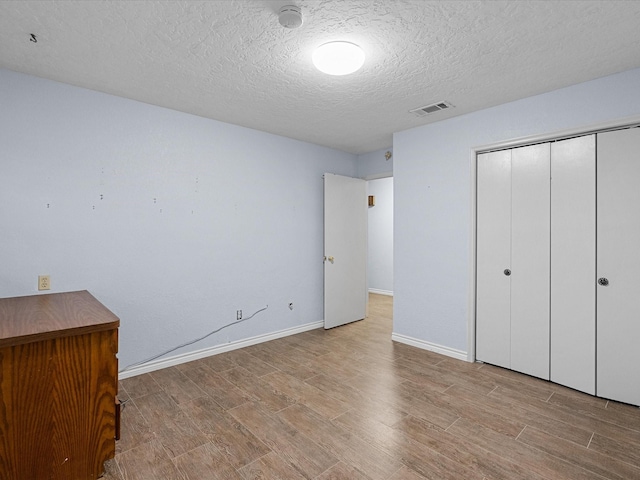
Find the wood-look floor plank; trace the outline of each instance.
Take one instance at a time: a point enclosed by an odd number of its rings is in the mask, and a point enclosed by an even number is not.
[[[464,417],[472,420],[477,423],[515,438],[526,425],[522,422],[508,416],[496,415],[494,411],[484,405],[443,393],[434,392],[428,389],[423,388],[410,382],[405,382],[398,387],[398,390],[403,391],[408,395],[412,395],[421,400],[429,404],[446,411],[451,412],[460,417]]]
[[[476,373],[480,377],[484,377],[487,382],[493,382],[497,386],[505,390],[511,390],[526,395],[531,398],[543,401],[547,401],[555,390],[553,384],[549,382],[517,372],[487,364],[482,364]]]
[[[278,371],[264,376],[262,379],[274,389],[281,392],[298,403],[302,403],[306,405],[327,418],[333,418],[349,410],[351,407],[345,403],[298,379],[286,373]]]
[[[346,358],[339,355],[328,354],[314,358],[312,364],[314,368],[323,372],[330,372],[333,377],[348,383],[350,379],[361,374],[363,371]]]
[[[370,478],[354,468],[343,463],[344,462],[340,462],[335,465],[314,479],[317,480],[370,480]]]
[[[244,368],[253,374],[259,377],[273,372],[278,371],[275,367],[265,362],[250,354],[244,349],[240,349],[225,353],[225,355],[235,362],[235,364]]]
[[[405,466],[403,466],[400,470],[390,477],[389,480],[421,480],[425,478],[425,477]]]
[[[279,417],[268,410],[261,403],[255,402],[236,407],[228,412],[234,416],[236,420],[248,429],[268,447],[292,466],[298,472],[308,478],[312,478],[320,474],[338,462],[338,458],[328,451],[322,448],[307,433],[293,427],[285,422]]]
[[[463,438],[434,427],[424,420],[410,417],[398,423],[395,427],[405,435],[480,474],[485,478],[508,480],[514,479],[529,480],[540,480],[544,477],[518,464],[492,452],[486,450],[472,438]]]
[[[629,415],[640,415],[640,407],[623,403],[612,401],[608,401],[605,408],[612,411],[622,413]]]
[[[640,468],[640,443],[626,441],[626,442],[620,441],[594,433],[588,448],[596,451]]]
[[[243,478],[231,464],[227,462],[227,458],[211,444],[207,443],[183,454],[173,460],[178,470],[185,480],[241,480]]]
[[[497,385],[493,382],[489,381],[486,377],[477,374],[477,370],[466,370],[468,371],[456,370],[451,371],[439,363],[432,367],[432,371],[440,375],[453,385],[462,387],[479,395],[485,395],[494,390]]]
[[[397,369],[392,365],[387,363],[380,366],[376,365],[375,362],[370,362],[366,360],[363,366],[359,367],[362,371],[358,376],[349,379],[349,384],[358,389],[365,392],[375,392],[376,394],[389,393],[389,395],[393,395],[397,385],[407,380],[398,375]]]
[[[320,371],[304,364],[302,364],[293,360],[285,354],[277,352],[264,346],[263,344],[262,344],[247,347],[247,352],[264,362],[273,366],[279,370],[303,380],[310,377],[317,375]]]
[[[425,366],[434,365],[440,362],[444,357],[441,355],[427,350],[419,349],[409,345],[397,342],[393,342],[393,353],[394,351],[393,359],[408,359]]]
[[[542,477],[483,449],[475,441],[455,437],[444,430],[423,420],[413,417],[408,417],[399,422],[393,428],[378,424],[373,419],[359,415],[357,412],[349,412],[335,419],[335,422],[374,443],[393,455],[401,458],[403,464],[424,476],[431,477],[434,472],[422,464],[426,458],[428,466],[437,462],[441,455],[446,457],[455,468],[448,466],[449,470],[456,473],[459,478],[472,478],[515,479],[541,480]]]
[[[463,438],[472,438],[488,451],[541,476],[550,479],[567,479],[576,480],[580,479],[603,480],[602,476],[570,463],[551,454],[526,445],[506,435],[502,434],[464,418],[463,417],[446,430],[452,434],[457,435]]]
[[[305,350],[310,353],[314,355],[319,356],[327,354],[332,352],[333,350],[327,347],[316,341],[318,337],[307,337],[302,334],[299,335],[294,335],[290,337],[290,341],[292,346],[299,349]]]
[[[507,411],[509,417],[517,420],[519,425],[530,425],[557,437],[565,439],[586,447],[587,447],[594,432],[581,428],[577,427],[572,424],[563,422],[558,419],[532,412],[515,403],[511,403],[498,396],[481,396],[476,394],[456,385],[447,390],[445,394],[470,402],[478,403],[483,405],[490,411],[495,412],[496,415],[504,415]]]
[[[426,368],[420,368],[411,362],[405,359],[399,359],[394,363],[397,375],[404,379],[438,392],[442,392],[453,385],[450,379],[442,378],[430,369]]]
[[[394,458],[398,458],[402,464],[428,478],[482,478],[483,474],[476,469],[472,462],[465,464],[458,458],[454,458],[417,440],[406,434],[404,430],[387,426],[368,416],[361,415],[354,411],[350,411],[335,419],[334,422],[359,437],[381,449]],[[413,422],[412,417],[408,417],[398,423],[403,425],[407,422]]]
[[[124,480],[184,480],[184,478],[180,473],[174,464],[169,458],[161,443],[156,440],[147,443],[127,451],[116,456],[116,460]]]
[[[526,444],[548,453],[554,456],[598,474],[605,478],[620,480],[624,480],[636,478],[640,478],[640,469],[629,464],[613,458],[609,456],[566,440],[555,437],[532,427],[526,427],[518,437],[518,441]]]
[[[130,399],[121,405],[121,433],[120,440],[116,442],[116,454],[122,453],[141,445],[149,442],[155,438],[149,423],[142,415],[136,405],[134,400]]]
[[[220,376],[238,388],[248,393],[267,407],[274,412],[282,409],[296,402],[294,398],[289,397],[284,393],[272,387],[269,383],[258,377],[241,367],[237,367],[220,373]]]
[[[605,410],[607,402],[607,400],[589,395],[566,388],[561,391],[559,385],[548,400],[548,402],[554,404],[568,408],[572,410],[591,414],[597,416]]]
[[[589,415],[585,415],[562,406],[541,401],[524,393],[499,387],[495,391],[491,392],[488,396],[498,396],[508,401],[521,406],[532,412],[549,417],[585,430],[597,433],[609,438],[616,439],[637,444],[640,443],[640,432],[621,426],[607,422]]]
[[[242,476],[245,480],[265,480],[269,479],[280,480],[304,480],[310,478],[295,470],[292,465],[288,463],[283,459],[274,453],[271,453],[242,468],[240,472]]]
[[[164,369],[158,370],[150,373],[151,376],[164,392],[166,393],[178,404],[185,402],[204,396],[206,394],[198,386],[178,369],[175,367],[169,367]]]
[[[180,407],[221,454],[234,468],[241,468],[269,453],[270,449],[233,416],[221,407],[211,397],[201,397],[185,404],[181,404]]]
[[[328,395],[338,399],[353,408],[355,408],[364,413],[374,416],[380,421],[388,425],[392,425],[407,415],[402,409],[394,404],[378,398],[372,398],[359,390],[326,375],[322,374],[306,380],[307,383],[317,388]]]
[[[115,459],[109,459],[104,464],[104,472],[102,477],[99,477],[103,480],[124,480],[121,472],[119,468]]]
[[[279,412],[277,416],[287,421],[292,427],[313,439],[325,450],[344,462],[350,465],[375,480],[385,480],[401,467],[401,463],[381,450],[373,446],[316,413],[304,405],[296,404]]]
[[[129,398],[136,398],[154,393],[162,392],[161,386],[155,381],[151,375],[147,373],[121,380],[120,383],[122,387],[126,392]]]
[[[194,362],[191,364],[186,364],[178,366],[181,372],[194,382],[197,386],[224,408],[233,408],[254,399],[251,395],[228,382],[216,372],[203,363]]]
[[[294,336],[290,336],[277,339],[272,342],[268,342],[264,344],[265,347],[271,349],[275,353],[280,355],[285,354],[291,359],[296,362],[303,364],[313,361],[319,356],[316,352],[310,350],[304,346],[300,346],[299,342],[296,342]]]
[[[398,374],[415,383],[428,385],[431,384],[441,385],[443,390],[454,385],[462,386],[481,395],[489,394],[497,385],[493,382],[489,382],[477,375],[470,375],[466,372],[456,371],[447,371],[446,368],[437,365],[432,365],[428,368],[422,367],[410,360],[403,359],[396,362],[396,365],[404,367]]]
[[[398,389],[396,392],[396,403],[403,412],[414,417],[423,419],[443,429],[447,428],[456,421],[460,417],[457,413],[451,410],[439,407]],[[386,423],[393,427],[396,423]],[[401,417],[398,421],[402,420]]]
[[[160,442],[171,457],[175,457],[204,444],[208,441],[193,422],[171,399],[166,393],[161,392],[144,396],[135,400],[141,414],[147,421],[156,438]]]
[[[592,418],[596,418],[606,422],[640,432],[640,411],[633,413],[629,413],[612,409],[602,408],[603,403],[596,403],[595,400],[603,400],[586,395],[581,395],[579,399],[570,399],[566,396],[561,396],[563,400],[558,400],[561,395],[555,393],[548,402],[559,405],[569,410],[580,413]]]
[[[200,363],[208,367],[215,372],[221,372],[230,369],[235,368],[237,365],[231,356],[226,355],[226,352],[221,354],[215,355],[208,357],[203,358],[197,361],[197,363]]]

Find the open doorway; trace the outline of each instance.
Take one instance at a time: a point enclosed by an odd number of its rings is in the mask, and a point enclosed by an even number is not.
[[[371,198],[368,213],[368,254],[367,269],[369,300],[369,315],[378,308],[383,308],[389,315],[392,310],[393,292],[393,177],[385,177],[367,181],[367,193]]]

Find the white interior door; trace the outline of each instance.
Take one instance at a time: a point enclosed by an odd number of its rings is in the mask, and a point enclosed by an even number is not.
[[[551,325],[550,364],[552,381],[591,394],[595,394],[596,348],[596,168],[595,134],[552,143],[551,148]]]
[[[367,292],[367,189],[365,180],[326,173],[324,177],[324,248],[325,252],[324,271],[324,321],[325,329],[331,328],[362,319],[366,316]]]
[[[549,315],[550,263],[550,145],[546,143],[512,149],[512,157],[511,206],[512,210],[511,231],[511,369],[549,380],[549,343],[550,321]]]
[[[598,279],[597,294],[597,395],[603,397],[640,406],[640,363],[638,356],[640,337],[640,175],[640,128],[634,128],[597,134],[597,275]]]
[[[477,158],[477,255],[476,306],[476,359],[506,368],[511,368],[510,283],[511,253],[511,150],[479,154]]]

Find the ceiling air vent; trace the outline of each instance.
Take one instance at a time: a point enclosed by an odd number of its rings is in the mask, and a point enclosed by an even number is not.
[[[410,113],[414,113],[417,117],[422,117],[436,112],[455,107],[451,103],[446,101],[441,101],[443,102],[439,102],[425,106],[410,110]]]

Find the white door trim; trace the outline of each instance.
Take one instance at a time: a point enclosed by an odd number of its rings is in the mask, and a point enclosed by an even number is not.
[[[640,115],[620,119],[553,132],[517,138],[470,148],[469,156],[470,174],[470,231],[469,256],[470,260],[469,267],[468,313],[467,336],[467,361],[472,362],[476,360],[475,348],[476,294],[476,236],[477,154],[489,151],[505,149],[538,143],[542,143],[611,130],[640,126]]]

